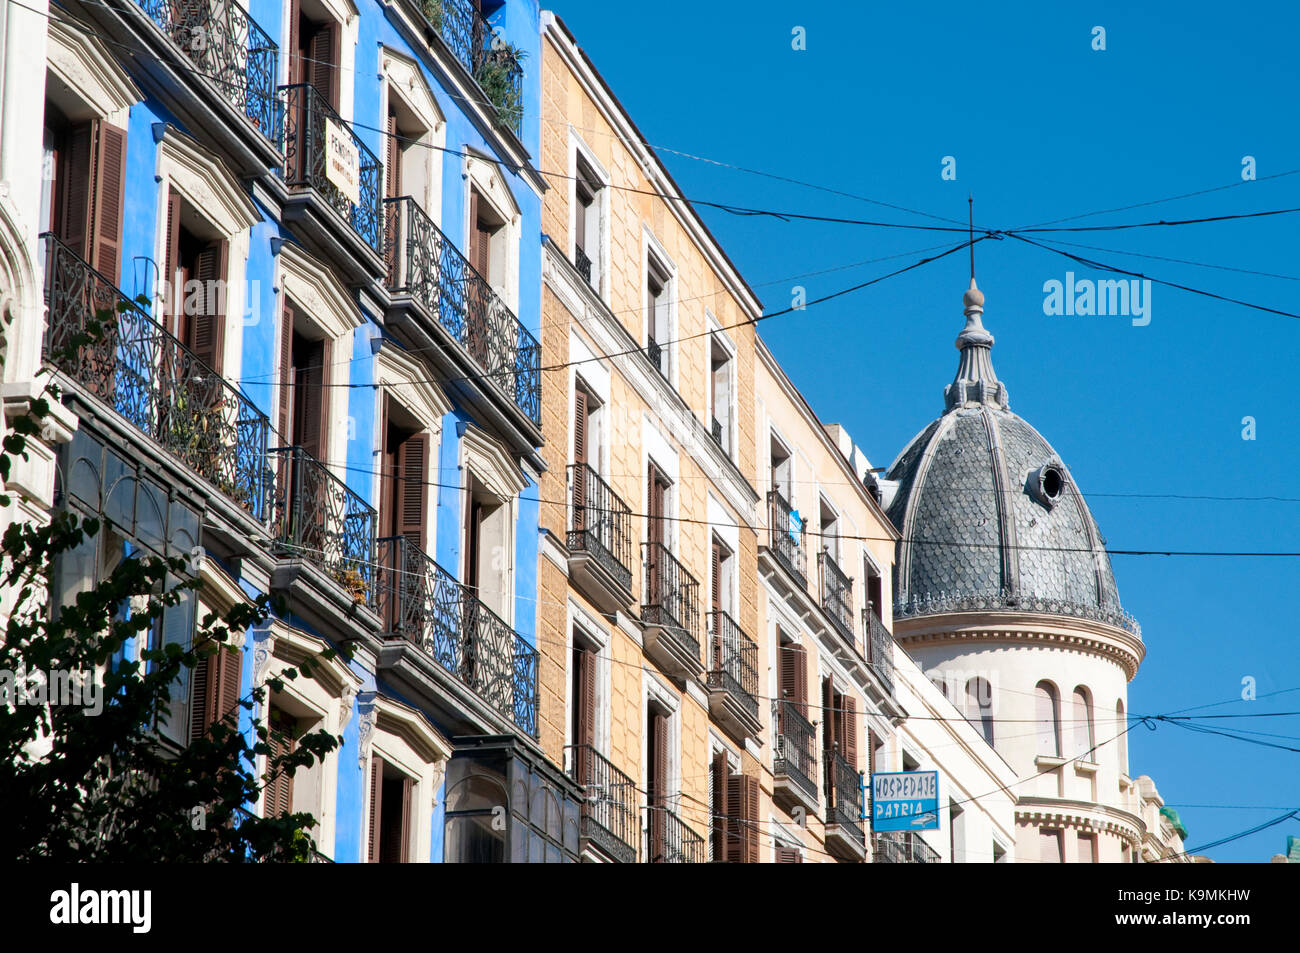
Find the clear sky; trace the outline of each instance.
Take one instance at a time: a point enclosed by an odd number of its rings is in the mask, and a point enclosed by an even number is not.
[[[549,6],[568,24],[688,196],[754,207],[917,224],[945,223],[868,203],[865,198],[964,221],[971,191],[978,225],[1007,229],[1238,183],[1222,191],[1061,224],[1096,225],[1300,207],[1300,175],[1265,177],[1300,168],[1300,3],[923,3],[658,2],[651,8],[592,0],[557,0]],[[977,245],[977,272],[998,375],[1009,387],[1012,408],[1042,432],[1069,465],[1112,549],[1300,552],[1300,321],[1154,285],[1145,327],[1125,316],[1045,316],[1045,281],[1115,277],[1006,237]],[[1300,711],[1300,687],[1300,626],[1296,613],[1300,558],[1114,556],[1121,600],[1142,623],[1148,656],[1130,689],[1129,712],[1152,715],[1241,697],[1247,677],[1260,697],[1203,710],[1210,715]],[[965,252],[837,300],[761,324],[761,333],[823,420],[845,425],[876,466],[887,466],[914,434],[942,411],[942,389],[953,377],[969,265]],[[1074,253],[1195,288],[1300,314],[1300,213],[1190,226],[1040,236],[1106,248]],[[1130,732],[1131,773],[1152,775],[1166,801],[1179,809],[1195,848],[1300,807],[1300,755],[1162,725]],[[771,312],[789,306],[795,284],[814,299],[900,267],[923,254],[863,266],[856,263],[961,240],[943,233],[744,217],[704,208],[703,216]],[[1293,821],[1207,852],[1215,860],[1267,861],[1300,827]],[[1228,719],[1214,724],[1286,736],[1258,739],[1300,748],[1300,717]],[[857,197],[834,195],[676,154],[665,149],[823,185]],[[1267,501],[1172,499],[1176,496],[1287,498]],[[1257,181],[1242,182],[1245,156],[1254,156]],[[940,178],[945,156],[955,158],[955,181]],[[792,50],[793,28],[806,30],[806,50]],[[1105,27],[1105,51],[1093,50],[1095,26]],[[1195,265],[1140,258],[1122,252],[1186,259]],[[1290,277],[1269,277],[1211,268],[1207,264]],[[1242,439],[1247,416],[1255,420],[1255,440]]]

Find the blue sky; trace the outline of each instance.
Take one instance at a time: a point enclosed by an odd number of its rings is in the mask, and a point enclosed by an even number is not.
[[[644,9],[586,0],[554,4],[652,144],[962,221],[972,191],[978,224],[1006,229],[1242,182],[1243,156],[1255,157],[1257,181],[1182,200],[1065,223],[1083,225],[1198,217],[1300,206],[1300,175],[1265,178],[1300,167],[1299,5],[1175,3],[833,4],[659,2],[650,33]],[[1136,328],[1126,316],[1045,316],[1043,284],[1052,279],[1113,277],[1009,238],[977,245],[977,268],[996,369],[1009,388],[1012,408],[1042,431],[1070,467],[1112,549],[1300,551],[1300,502],[1149,499],[1132,494],[1300,498],[1299,321],[1155,285],[1149,325]],[[1243,677],[1254,678],[1259,699],[1206,709],[1212,714],[1300,711],[1300,692],[1262,697],[1300,685],[1299,627],[1293,608],[1300,558],[1114,557],[1121,599],[1142,623],[1148,656],[1130,690],[1129,712],[1151,715],[1241,697]],[[877,466],[887,466],[910,438],[942,410],[942,388],[953,376],[968,262],[964,252],[849,296],[761,324],[761,333],[825,421],[845,424]],[[1074,252],[1185,285],[1300,314],[1300,214],[1180,227],[1042,236],[1115,250]],[[1131,771],[1150,774],[1189,828],[1192,848],[1246,829],[1300,805],[1300,755],[1165,726],[1130,732]],[[944,243],[946,234],[736,216],[705,209],[703,215],[771,312],[789,306],[794,284],[813,299],[897,268],[921,254],[797,279],[790,277]],[[917,224],[942,222],[660,151],[687,196],[749,206]],[[1265,861],[1300,829],[1296,820],[1208,852],[1215,860]],[[1265,739],[1300,747],[1300,717],[1218,722],[1292,737]],[[1123,255],[1119,250],[1291,276],[1289,280]],[[944,156],[956,158],[956,181],[940,179]],[[1092,50],[1093,26],[1106,28],[1106,51]],[[806,50],[791,49],[795,26],[806,29]],[[1256,440],[1241,438],[1246,416],[1256,420]]]

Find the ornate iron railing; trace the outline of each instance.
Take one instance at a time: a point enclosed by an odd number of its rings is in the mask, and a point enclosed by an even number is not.
[[[759,711],[758,692],[759,679],[757,663],[758,649],[756,644],[724,610],[714,610],[708,614],[710,641],[708,687],[724,689],[757,719]]]
[[[1132,615],[1121,609],[1013,593],[1003,590],[997,592],[912,595],[895,603],[894,615],[899,618],[967,611],[1010,610],[1084,618],[1109,624],[1123,629],[1140,638],[1141,630],[1139,623]]]
[[[873,863],[937,863],[941,860],[940,855],[914,832],[882,832],[873,834]]]
[[[852,605],[852,580],[841,569],[828,551],[823,550],[819,555],[821,583],[821,605],[833,624],[850,645],[855,645]]]
[[[698,612],[698,582],[676,559],[664,544],[655,542],[643,543],[643,556],[645,584],[641,613],[643,621],[672,630],[693,651],[696,658],[700,657],[699,642],[696,636]]]
[[[271,449],[268,455],[278,461],[276,504],[273,516],[272,533],[277,551],[316,565],[331,576],[359,602],[370,602],[374,595],[373,563],[377,517],[376,511],[323,464],[302,448],[294,446]]]
[[[673,812],[665,807],[651,806],[647,808],[646,849],[646,863],[706,863],[707,859],[704,838],[689,827]]]
[[[521,132],[522,109],[522,68],[515,52],[507,45],[495,39],[491,26],[481,14],[477,0],[415,0],[416,5],[439,32],[450,51],[481,87],[503,124],[517,135]]]
[[[636,861],[638,834],[637,787],[632,778],[618,769],[590,745],[567,747],[570,776],[586,788],[586,799],[582,805],[582,834],[619,862],[632,863]]]
[[[270,421],[248,399],[202,362],[111,283],[54,236],[47,234],[45,238],[45,298],[49,316],[43,343],[43,357],[205,479],[259,522],[266,522],[270,482],[265,461]]]
[[[142,10],[181,50],[198,72],[212,80],[230,102],[246,116],[270,142],[276,143],[280,108],[275,93],[278,47],[243,7],[234,0],[137,0]]]
[[[631,563],[633,552],[631,510],[589,465],[573,463],[568,469],[572,506],[571,526],[567,534],[566,545],[571,552],[587,552],[615,578],[624,589],[631,591],[632,579]]]
[[[575,256],[574,263],[577,270],[587,283],[590,284],[592,279],[592,261],[587,255],[582,247],[575,245]]]
[[[541,424],[540,344],[487,282],[410,195],[385,200],[386,231],[392,244],[387,254],[388,286],[393,293],[408,295],[423,305],[445,330],[469,352],[486,376],[536,424]]]
[[[864,837],[862,810],[862,776],[836,749],[827,752],[825,785],[827,805],[827,825],[839,825],[849,829],[858,837]]]
[[[662,345],[653,339],[649,338],[644,352],[648,360],[656,370],[665,380],[669,380],[669,372],[666,359],[666,354]]]
[[[285,157],[283,173],[287,185],[292,189],[312,189],[320,195],[370,248],[382,255],[384,251],[384,237],[381,216],[381,165],[378,159],[314,86],[306,84],[279,87],[285,96],[282,149]],[[357,204],[328,178],[330,161],[328,131],[331,126],[357,154],[358,200]]]
[[[806,551],[802,543],[803,535],[803,524],[795,518],[792,506],[779,491],[771,490],[768,495],[770,516],[769,521],[769,544],[778,561],[806,588],[807,584]]]
[[[877,616],[870,601],[863,611],[863,627],[867,642],[867,663],[892,695],[894,688],[894,670],[892,650],[893,639],[891,634]]]
[[[725,434],[723,424],[715,418],[711,418],[711,434],[714,441],[717,445],[725,451],[727,449],[724,438]]]
[[[462,584],[405,536],[379,539],[372,605],[377,609],[390,635],[418,644],[439,666],[460,680],[528,735],[537,737],[539,655],[535,649]]]
[[[789,777],[814,799],[817,795],[816,729],[800,711],[796,704],[787,700],[777,700],[774,705],[776,735],[773,770],[775,775]]]

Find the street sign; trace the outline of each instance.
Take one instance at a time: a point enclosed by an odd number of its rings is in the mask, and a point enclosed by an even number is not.
[[[907,772],[878,773],[872,774],[872,830],[876,832],[939,830],[938,793],[938,771]]]

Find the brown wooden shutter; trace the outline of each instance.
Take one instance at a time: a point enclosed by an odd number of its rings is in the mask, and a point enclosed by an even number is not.
[[[867,737],[868,757],[868,785],[871,784],[870,776],[876,774],[876,769],[875,765],[876,759],[876,739],[872,731],[868,728],[866,733]]]
[[[579,740],[580,744],[595,745],[596,713],[596,668],[597,654],[589,649],[583,649],[583,654],[581,710],[583,714],[582,723],[582,733]]]
[[[224,292],[220,285],[225,282],[227,265],[227,242],[215,240],[199,253],[196,264],[195,277],[201,284],[203,290],[201,297],[203,304],[200,312],[190,317],[189,345],[199,360],[219,375],[222,371],[222,361],[224,338],[224,311],[223,306]]]
[[[841,753],[844,758],[852,768],[857,769],[858,760],[856,699],[849,696],[842,696],[842,705],[844,709],[841,722],[841,732],[842,736]]]
[[[712,859],[716,862],[724,862],[727,858],[727,820],[729,816],[728,803],[728,781],[729,769],[725,752],[719,751],[714,754],[711,765],[710,778],[712,793],[712,808],[710,820],[710,829],[712,845]]]
[[[472,186],[469,195],[468,236],[468,257],[472,266],[478,268],[480,252],[478,247],[481,234],[478,226],[479,204],[479,197],[477,192]]]
[[[386,196],[390,198],[396,198],[402,196],[401,171],[401,144],[397,124],[397,116],[390,110],[387,122]]]
[[[822,701],[823,737],[825,750],[829,752],[833,750],[835,744],[838,740],[838,718],[833,702],[834,696],[830,679],[828,678],[822,681]]]
[[[94,123],[88,122],[72,126],[68,132],[64,159],[61,168],[64,180],[60,187],[58,232],[61,240],[76,254],[88,262],[92,259],[90,248],[90,232],[92,216],[93,181]]]
[[[302,408],[298,421],[297,442],[315,459],[324,461],[327,450],[325,409],[328,403],[325,397],[329,381],[330,341],[321,341],[312,346],[306,367],[295,369],[295,403]]]
[[[758,863],[758,842],[759,790],[757,778],[741,774],[734,774],[727,779],[728,823],[726,861],[733,863]]]
[[[225,719],[231,728],[237,727],[241,686],[242,651],[232,648],[223,648],[219,653],[221,678],[218,699],[219,708],[218,717]]]
[[[267,777],[265,781],[264,816],[272,817],[292,811],[293,797],[293,774],[283,771],[273,775],[272,758],[288,755],[294,751],[296,744],[296,722],[279,708],[271,707],[268,713],[268,742],[273,750],[267,761]]]
[[[280,346],[280,373],[281,389],[278,422],[279,435],[276,444],[280,446],[289,446],[292,440],[292,430],[291,425],[295,391],[292,359],[295,310],[291,301],[286,297],[283,303],[283,309]]]
[[[785,863],[802,863],[802,853],[796,848],[789,847],[782,845],[777,845],[776,850],[776,863],[780,864]]]
[[[327,21],[317,25],[309,40],[307,72],[310,84],[315,88],[334,110],[339,109],[339,78],[340,44],[341,32],[337,23],[333,21]]]
[[[397,466],[400,479],[400,488],[395,501],[398,509],[398,532],[423,552],[425,548],[425,504],[426,474],[428,451],[428,434],[421,433],[408,436],[399,446],[397,454]]]
[[[718,611],[722,609],[721,592],[721,581],[722,549],[721,545],[715,538],[711,545],[711,597],[713,610]]]
[[[380,844],[379,863],[406,863],[409,859],[410,813],[413,782],[408,776],[395,779],[379,779],[380,787],[383,792],[378,818],[378,828]],[[391,815],[395,805],[399,815],[394,819]],[[385,809],[390,816],[385,820]]]
[[[667,717],[662,713],[656,712],[652,715],[654,722],[654,796],[657,804],[664,807],[667,803],[668,743]]]
[[[165,278],[167,295],[164,305],[164,312],[170,320],[168,326],[173,333],[179,334],[181,326],[179,318],[183,311],[184,294],[183,281],[178,274],[179,260],[179,237],[182,208],[182,200],[179,194],[169,188],[167,201],[166,218]]]
[[[586,485],[587,439],[588,395],[582,389],[576,389],[574,396],[574,460],[575,464],[573,490],[573,530],[580,531],[586,527]]]
[[[116,284],[120,284],[120,266],[125,185],[126,130],[103,122],[96,122],[93,229],[93,267]]]
[[[240,697],[242,654],[238,649],[222,647],[215,653],[200,660],[192,672],[190,735],[191,742],[205,736],[216,721],[224,719],[229,727],[237,729]]]
[[[793,699],[796,707],[801,715],[806,718],[808,717],[808,656],[806,650],[800,645],[794,645],[792,659],[794,671],[794,694]]]
[[[401,805],[402,811],[399,826],[401,842],[398,858],[401,863],[409,862],[412,804],[414,785],[413,779],[404,776],[402,780]]]
[[[371,756],[371,795],[368,824],[369,846],[368,859],[370,863],[380,863],[382,846],[380,835],[381,828],[383,783],[383,759],[376,755]]]
[[[190,724],[189,738],[192,743],[205,736],[211,723],[210,712],[210,686],[213,680],[213,659],[209,656],[200,659],[192,671],[190,691]]]
[[[286,48],[289,61],[288,81],[291,86],[305,82],[304,65],[301,60],[301,45],[302,41],[300,32],[301,4],[300,0],[289,0],[289,41]]]

